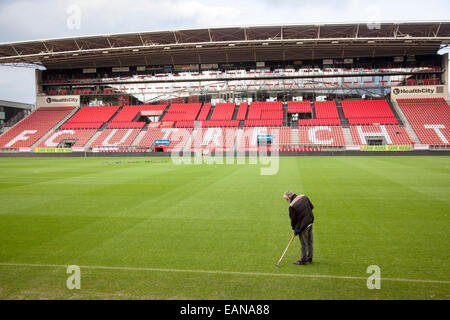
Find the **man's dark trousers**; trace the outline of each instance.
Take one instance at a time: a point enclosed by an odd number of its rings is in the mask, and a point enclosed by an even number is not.
[[[311,225],[303,231],[299,236],[300,241],[301,245],[301,256],[300,261],[304,262],[308,261],[312,261],[313,255],[313,238],[312,225]]]

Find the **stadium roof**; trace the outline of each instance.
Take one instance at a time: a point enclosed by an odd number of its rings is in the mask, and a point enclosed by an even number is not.
[[[20,109],[31,109],[35,106],[33,104],[29,104],[17,102],[12,101],[0,100],[0,107],[21,108]]]
[[[0,63],[30,63],[42,65],[49,69],[64,68],[74,68],[178,64],[190,64],[228,63],[250,61],[277,61],[386,56],[398,56],[435,54],[442,44],[450,44],[450,21],[422,22],[344,23],[325,24],[227,27],[111,34],[4,43],[0,43]]]

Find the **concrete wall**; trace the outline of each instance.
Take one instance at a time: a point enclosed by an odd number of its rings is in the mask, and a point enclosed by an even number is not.
[[[36,98],[38,95],[40,91],[41,93],[42,87],[39,83],[43,81],[42,80],[43,71],[38,69],[35,69],[35,82]],[[36,102],[35,109],[39,108],[38,107]]]
[[[449,81],[449,74],[450,76],[449,69],[449,62],[450,54],[448,53],[443,56],[443,62],[442,64],[444,72],[443,77],[444,82],[448,89]],[[447,94],[447,99],[448,101],[449,97]]]

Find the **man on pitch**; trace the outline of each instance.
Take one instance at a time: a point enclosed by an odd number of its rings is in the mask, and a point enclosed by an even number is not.
[[[313,256],[313,234],[312,229],[314,220],[314,216],[312,210],[314,207],[308,197],[304,195],[297,195],[290,191],[286,191],[283,196],[286,201],[290,203],[289,210],[289,214],[293,231],[295,235],[299,235],[301,246],[301,258],[293,264],[300,265],[312,264]]]

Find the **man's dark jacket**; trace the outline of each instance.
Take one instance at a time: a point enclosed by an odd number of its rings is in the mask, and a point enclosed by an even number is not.
[[[301,196],[294,195],[291,200],[289,209],[289,213],[291,221],[292,228],[297,236],[304,231],[308,226],[314,222],[314,216],[312,210],[314,207],[310,201],[308,197],[303,195]]]

